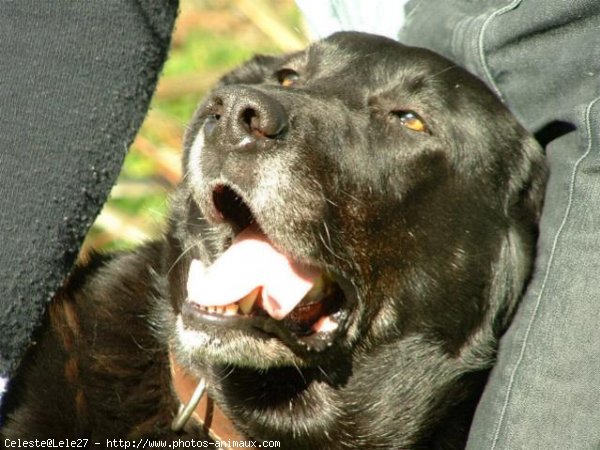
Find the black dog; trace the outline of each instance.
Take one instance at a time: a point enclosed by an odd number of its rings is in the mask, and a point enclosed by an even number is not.
[[[225,77],[199,108],[186,138],[185,178],[173,202],[173,212],[165,238],[131,253],[95,259],[78,269],[51,306],[47,323],[10,391],[4,437],[84,437],[92,440],[120,437],[205,437],[209,425],[198,422],[201,408],[214,419],[221,413],[233,424],[239,439],[280,441],[284,449],[352,449],[461,448],[501,333],[505,330],[530,272],[545,175],[540,148],[482,82],[444,59],[426,50],[406,47],[385,38],[356,33],[338,33],[301,52],[281,57],[257,57]],[[210,400],[190,417],[179,415],[175,432],[169,428],[178,408],[200,381],[206,382]]]

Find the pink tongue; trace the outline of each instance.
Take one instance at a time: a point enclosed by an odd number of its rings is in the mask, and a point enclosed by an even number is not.
[[[237,302],[257,288],[262,287],[263,308],[274,319],[282,319],[298,305],[302,299],[311,289],[320,272],[314,268],[293,261],[275,249],[254,224],[242,231],[234,240],[230,248],[209,267],[204,270],[199,261],[194,261],[190,269],[187,288],[189,300],[202,306],[222,306]]]

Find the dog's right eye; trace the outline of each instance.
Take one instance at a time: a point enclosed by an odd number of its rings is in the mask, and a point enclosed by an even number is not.
[[[391,113],[400,119],[400,123],[405,127],[413,131],[420,132],[429,132],[428,128],[425,122],[416,112],[409,110],[396,110]]]
[[[281,69],[274,74],[279,84],[284,87],[290,87],[294,85],[299,81],[300,75],[295,71],[291,69]]]

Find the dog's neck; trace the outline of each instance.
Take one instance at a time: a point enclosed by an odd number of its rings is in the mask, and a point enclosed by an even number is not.
[[[201,427],[206,434],[216,441],[225,442],[237,441],[239,442],[246,440],[236,429],[231,421],[209,396],[205,389],[198,401],[193,399],[199,384],[204,381],[191,374],[176,361],[172,354],[170,354],[171,381],[173,390],[183,408],[191,402],[196,404],[189,418],[184,419],[183,427],[189,422]],[[247,448],[237,446],[235,448]]]

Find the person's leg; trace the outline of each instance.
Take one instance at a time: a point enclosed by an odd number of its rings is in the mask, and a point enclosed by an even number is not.
[[[178,4],[172,0],[122,0],[74,2],[69,0],[42,2],[32,0],[0,1],[0,239],[0,390],[16,367],[45,308],[45,304],[59,286],[73,263],[86,230],[99,211],[118,173],[127,149],[142,121],[167,52]]]
[[[553,141],[547,147],[549,163],[552,171],[547,192],[547,200],[542,221],[536,272],[512,326],[502,340],[498,361],[480,404],[471,432],[470,449],[596,449],[600,447],[599,411],[600,397],[600,304],[600,277],[600,210],[594,206],[600,204],[600,159],[598,137],[600,126],[600,102],[597,98],[580,111],[582,129]]]
[[[534,275],[513,323],[501,342],[499,357],[475,416],[468,447],[475,450],[494,449],[568,449],[599,448],[600,442],[600,310],[600,73],[600,2],[537,0],[507,2],[474,12],[472,2],[451,2],[429,1],[414,2],[400,39],[415,45],[427,46],[450,57],[482,77],[504,100],[523,123],[545,145],[550,169],[550,176],[540,229],[539,252]]]

